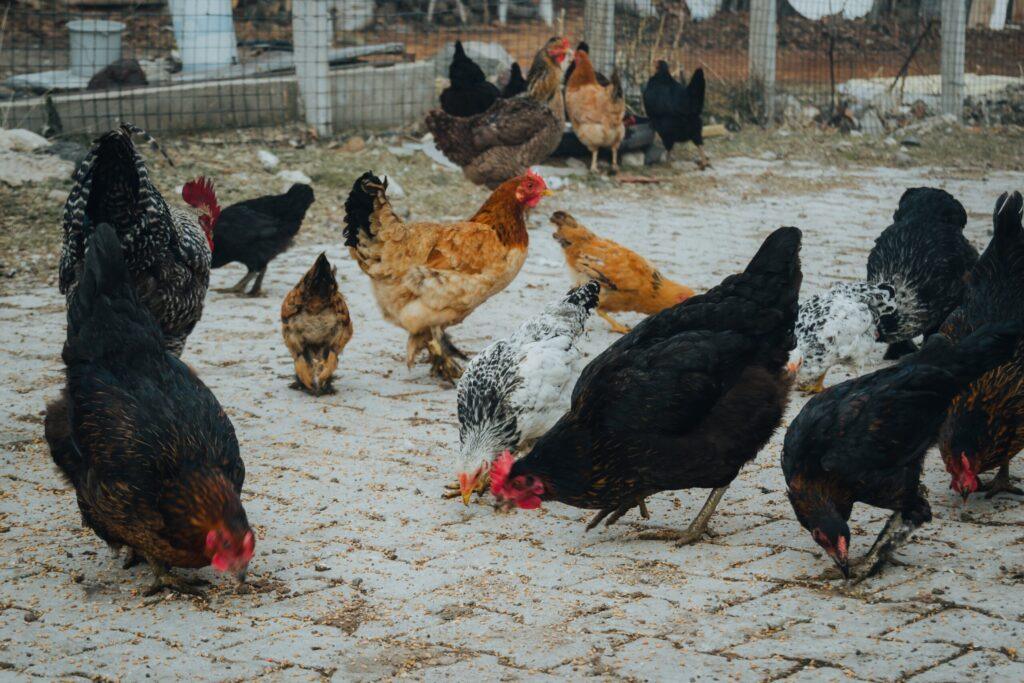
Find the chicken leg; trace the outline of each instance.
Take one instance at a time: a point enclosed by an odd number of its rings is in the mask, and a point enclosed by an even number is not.
[[[824,392],[824,383],[827,373],[828,372],[824,372],[814,380],[810,382],[802,384],[798,387],[799,390],[807,394],[818,394]]]
[[[431,338],[427,343],[427,349],[431,356],[432,374],[454,385],[462,373],[462,369],[445,350],[443,339],[444,333],[442,328],[431,328]]]
[[[696,145],[699,153],[699,159],[697,165],[700,170],[705,170],[711,166],[710,162],[707,156],[703,145]]]
[[[257,276],[257,271],[248,271],[236,284],[229,288],[221,288],[213,290],[219,293],[229,293],[240,294],[244,292],[246,286],[253,278]]]
[[[890,518],[869,551],[856,565],[853,583],[857,584],[878,573],[886,563],[899,564],[892,558],[892,554],[902,545],[917,528],[917,524],[904,518],[901,512],[897,511]]]
[[[708,532],[708,524],[711,517],[728,488],[727,486],[713,489],[704,505],[694,520],[685,531],[681,531],[668,529],[641,533],[638,538],[642,540],[675,540],[677,546],[689,545],[701,539],[704,534]]]
[[[612,160],[611,175],[615,175],[619,172],[618,155],[618,146],[614,146],[616,147],[612,147],[611,152]]]
[[[592,149],[591,152],[592,158],[589,170],[592,173],[597,173],[598,169],[597,161],[598,161],[598,149]]]
[[[258,273],[255,282],[246,296],[252,297],[260,296],[262,282],[268,268],[265,265]]]
[[[142,595],[149,597],[165,590],[169,590],[179,593],[204,597],[204,593],[198,587],[210,583],[202,579],[186,579],[173,575],[162,562],[157,561],[147,556],[146,561],[150,564],[154,575],[154,581]]]
[[[645,498],[639,498],[623,503],[616,508],[606,508],[599,511],[586,527],[586,531],[589,531],[596,527],[603,519],[608,518],[604,525],[607,527],[611,526],[630,510],[634,507],[639,507],[641,517],[648,520],[650,516],[646,505]]]
[[[469,356],[455,345],[448,334],[444,332],[441,338],[441,343],[442,347],[447,354],[463,360],[469,360]]]
[[[1008,493],[1019,496],[1024,495],[1024,491],[1017,487],[1012,485],[1010,480],[1008,463],[1004,463],[1000,468],[996,475],[988,482],[980,485],[978,490],[987,492],[984,498],[989,499],[1000,493]]]
[[[598,308],[597,314],[607,322],[608,322],[611,327],[612,331],[621,334],[628,334],[632,329],[620,323],[614,319],[607,313],[599,309]]]
[[[430,335],[428,331],[415,334],[410,334],[407,343],[407,368],[412,368],[420,351],[426,349]]]

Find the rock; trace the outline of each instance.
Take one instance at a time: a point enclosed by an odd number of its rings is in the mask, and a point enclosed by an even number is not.
[[[366,146],[365,140],[359,136],[354,136],[347,139],[341,147],[341,150],[348,153],[356,153],[362,151]]]
[[[634,168],[632,169],[642,168],[645,164],[645,158],[643,153],[637,152],[631,152],[621,156],[621,165],[626,168]]]
[[[902,145],[906,147],[920,147],[922,143],[919,139],[913,136],[906,136],[901,142]]]
[[[875,136],[885,134],[886,130],[885,126],[881,118],[874,109],[866,109],[862,114],[860,118],[860,131],[866,135]]]
[[[509,70],[514,60],[505,48],[500,43],[486,43],[478,41],[463,41],[463,47],[468,57],[474,61],[484,72],[489,77],[495,77]],[[440,51],[433,57],[435,77],[448,78],[448,69],[454,54],[454,41],[445,45],[444,49]]]
[[[0,150],[6,150],[16,152],[31,152],[49,146],[50,142],[45,138],[31,131],[23,129],[12,129],[10,130],[0,130]]]
[[[902,151],[897,152],[894,157],[895,161],[898,166],[910,166],[914,164],[914,158],[906,152],[901,150]]]
[[[64,190],[59,190],[55,189],[51,190],[47,193],[47,197],[51,200],[58,203],[63,204],[67,201],[68,195],[68,191]]]
[[[778,159],[778,155],[771,151],[767,151],[758,156],[761,160],[770,161],[775,161]]]
[[[393,146],[387,148],[388,152],[397,157],[403,158],[412,156],[416,150],[414,148],[403,146]]]
[[[391,199],[402,199],[407,196],[403,188],[393,176],[386,176],[388,185],[387,196]]]
[[[653,165],[665,162],[667,154],[665,149],[659,138],[644,151],[644,161],[645,165]]]
[[[262,167],[268,172],[272,172],[280,165],[280,159],[272,153],[266,150],[258,150],[257,155],[258,159]]]
[[[580,159],[574,157],[566,159],[566,164],[569,168],[577,170],[587,170],[588,166],[587,163]]]
[[[311,178],[304,173],[298,170],[282,170],[277,173],[275,177],[290,183],[312,184]]]
[[[887,136],[884,140],[884,144],[888,146],[896,146],[899,144],[896,139],[891,136]]]
[[[13,187],[19,187],[25,183],[33,183],[58,178],[66,178],[72,173],[72,165],[68,162],[55,156],[44,154],[27,154],[0,150],[0,182]]]

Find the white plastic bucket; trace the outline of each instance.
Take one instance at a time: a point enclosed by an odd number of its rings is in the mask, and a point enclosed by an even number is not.
[[[121,58],[122,34],[126,26],[119,22],[103,20],[78,20],[67,23],[69,32],[71,72],[89,78],[110,64]]]
[[[230,0],[168,0],[175,36],[181,55],[184,71],[189,72],[213,71],[237,63],[237,42],[234,29]]]

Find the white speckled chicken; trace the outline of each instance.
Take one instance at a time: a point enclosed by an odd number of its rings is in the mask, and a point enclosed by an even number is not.
[[[879,320],[883,316],[892,314],[896,311],[893,288],[861,282],[835,284],[825,292],[813,296],[801,304],[795,329],[797,344],[790,370],[797,370],[798,388],[815,394],[823,390],[825,377],[833,366],[844,362],[860,368],[877,346]]]
[[[457,385],[460,432],[460,450],[457,461],[458,485],[452,486],[449,497],[460,495],[466,505],[474,491],[483,492],[489,484],[488,472],[492,462],[504,451],[524,450],[551,427],[569,408],[571,392],[580,371],[581,350],[579,344],[586,321],[598,302],[599,284],[591,281],[569,291],[560,301],[551,304],[539,315],[523,324],[509,338],[492,343],[471,361]]]

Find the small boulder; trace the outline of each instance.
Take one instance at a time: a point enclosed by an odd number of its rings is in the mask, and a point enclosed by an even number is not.
[[[312,182],[311,178],[304,173],[298,170],[282,170],[277,173],[276,177],[289,183],[311,184]]]
[[[263,168],[268,172],[272,172],[280,165],[280,159],[270,151],[261,149],[257,153],[258,160]]]
[[[50,142],[45,138],[31,131],[24,129],[16,129],[4,130],[0,129],[0,150],[6,150],[16,152],[32,152],[50,145]]]

